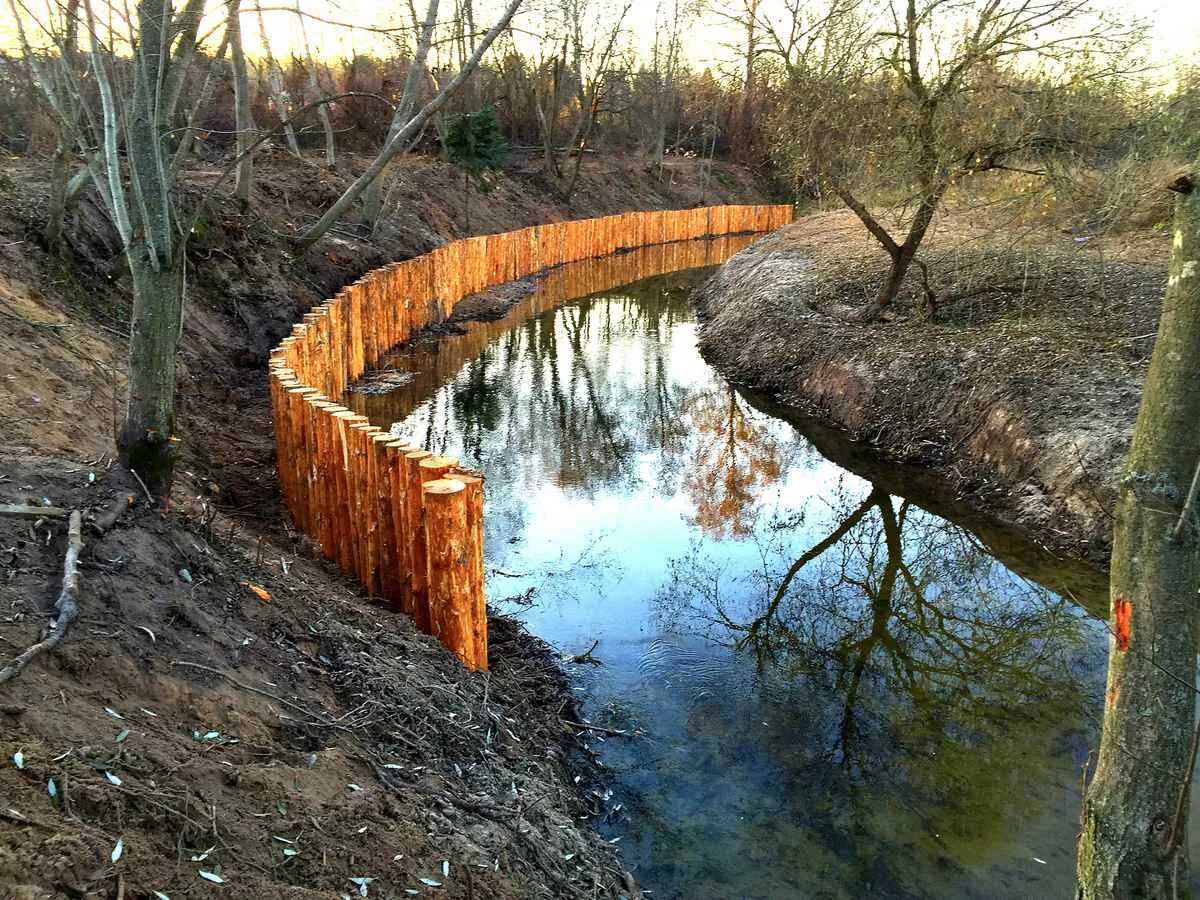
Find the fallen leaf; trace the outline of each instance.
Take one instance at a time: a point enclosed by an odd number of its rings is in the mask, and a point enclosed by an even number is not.
[[[204,861],[216,849],[215,845],[200,853],[191,857],[191,861]]]
[[[265,588],[250,582],[239,582],[244,586],[264,603],[269,603],[272,599],[272,595]]]
[[[198,870],[198,873],[201,878],[216,884],[223,884],[227,882],[223,877],[216,873],[203,870]]]
[[[423,884],[433,887],[438,887],[442,886],[441,882],[430,878],[423,877],[419,879]]]
[[[124,849],[123,838],[119,838],[112,850],[110,856],[112,863],[116,863],[119,861],[123,854]]]
[[[123,783],[121,779],[117,776],[109,771],[105,771],[104,774],[106,778],[109,782],[115,786],[119,786]]]
[[[104,711],[111,717],[119,720],[124,718],[125,717],[114,709],[109,707],[105,707]]]
[[[47,793],[52,798],[56,798],[57,794],[57,787],[53,777],[47,780]]]
[[[128,737],[130,733],[128,729],[122,729],[115,737],[115,741],[118,743],[123,743]]]
[[[12,757],[12,761],[16,768],[20,770],[24,768],[24,756],[22,751],[18,750]]]

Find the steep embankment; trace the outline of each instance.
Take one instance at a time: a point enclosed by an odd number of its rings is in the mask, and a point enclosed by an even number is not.
[[[917,272],[888,320],[867,325],[849,324],[829,311],[866,301],[882,276],[885,258],[852,215],[839,212],[810,215],[749,247],[729,261],[697,294],[706,322],[701,332],[701,351],[730,378],[797,411],[837,426],[891,458],[930,466],[944,474],[948,490],[1031,534],[1037,542],[1105,561],[1111,537],[1110,511],[1117,472],[1131,431],[1161,301],[1169,237],[1155,232],[1078,240],[1057,231],[1041,230],[1016,243],[961,214],[942,220],[924,252],[938,300],[934,321],[929,321]]]
[[[87,198],[70,218],[66,261],[53,260],[39,244],[45,189],[37,162],[10,162],[0,176],[0,501],[82,509],[90,515],[80,567],[80,616],[62,650],[39,658],[0,695],[0,893],[25,897],[218,893],[255,898],[353,895],[368,877],[372,896],[412,891],[478,899],[636,895],[612,850],[588,826],[595,774],[564,678],[550,649],[501,619],[491,621],[492,673],[472,677],[407,620],[376,608],[291,529],[276,492],[264,366],[267,351],[307,308],[377,263],[419,252],[461,231],[460,182],[445,166],[422,158],[404,161],[374,240],[353,223],[300,255],[284,239],[356,173],[361,159],[334,173],[284,158],[260,164],[260,192],[249,210],[222,199],[199,222],[190,247],[188,312],[179,381],[184,459],[169,512],[150,508],[139,487],[112,464],[111,433],[119,404],[128,283],[114,235]],[[707,202],[761,201],[746,173],[721,166],[713,179],[682,161],[659,182],[642,162],[590,160],[574,206],[547,202],[541,177],[518,159],[495,193],[472,204],[475,230],[503,230],[554,218]],[[0,663],[41,633],[59,590],[65,547],[63,519],[0,516]],[[215,168],[190,172],[184,190],[197,197],[216,179]],[[223,889],[199,874],[201,869],[225,880]]]

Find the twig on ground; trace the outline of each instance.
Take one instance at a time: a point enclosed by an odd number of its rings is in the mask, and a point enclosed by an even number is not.
[[[82,534],[82,516],[79,510],[71,511],[68,529],[68,547],[64,564],[64,572],[61,590],[56,605],[58,616],[44,639],[30,646],[0,671],[0,684],[4,684],[17,676],[33,658],[42,653],[54,649],[63,641],[70,626],[78,614],[78,560],[83,547]]]
[[[134,468],[129,470],[142,488],[148,501],[153,508],[154,504],[154,498],[144,481]]]
[[[30,504],[0,504],[0,515],[33,518],[67,518],[71,511],[63,508],[38,506]]]

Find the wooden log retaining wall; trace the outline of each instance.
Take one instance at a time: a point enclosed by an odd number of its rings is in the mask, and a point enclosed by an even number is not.
[[[436,636],[472,670],[487,669],[486,613],[483,592],[483,476],[460,468],[458,460],[436,456],[396,438],[337,402],[347,388],[392,347],[426,326],[446,319],[460,300],[479,291],[565,263],[604,256],[622,250],[720,235],[769,231],[792,220],[792,206],[755,205],[628,213],[600,218],[557,223],[455,241],[419,257],[373,270],[326,302],[314,307],[271,354],[269,375],[279,476],[283,494],[298,526],[317,542],[325,555],[356,575],[371,595],[412,616],[421,629]]]

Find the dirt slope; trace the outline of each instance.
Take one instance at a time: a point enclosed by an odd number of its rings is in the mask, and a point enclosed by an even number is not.
[[[115,240],[96,207],[86,199],[72,215],[66,261],[47,256],[37,237],[46,198],[38,161],[0,164],[0,501],[82,509],[101,522],[87,525],[81,568],[81,614],[65,647],[0,688],[0,897],[229,896],[247,898],[357,895],[363,877],[370,896],[426,895],[489,898],[635,896],[613,850],[587,825],[601,789],[572,700],[554,653],[502,618],[490,622],[491,676],[467,675],[437,643],[366,599],[292,530],[276,493],[264,372],[266,353],[303,311],[377,263],[414,254],[462,232],[459,181],[443,164],[416,157],[401,165],[375,239],[356,222],[300,255],[283,238],[360,170],[362,160],[348,159],[336,173],[283,158],[260,162],[259,194],[249,210],[221,198],[199,222],[191,243],[188,308],[179,385],[184,458],[169,511],[154,509],[112,461],[111,434],[123,387],[120,368],[130,292]],[[746,173],[721,165],[712,178],[682,160],[659,182],[640,160],[590,160],[573,206],[547,202],[537,169],[518,157],[494,194],[472,200],[475,231],[504,230],[555,218],[708,202],[762,202]],[[58,591],[65,541],[62,519],[0,516],[0,661],[7,660],[42,633]],[[184,190],[197,196],[215,181],[215,168],[189,173]],[[108,528],[103,520],[130,495],[138,499]]]
[[[1042,228],[1015,240],[962,212],[940,222],[925,251],[938,304],[931,321],[916,272],[886,322],[849,325],[836,311],[865,302],[881,280],[886,258],[851,214],[836,212],[810,215],[737,254],[704,287],[698,297],[707,320],[701,332],[701,351],[730,378],[802,413],[837,426],[895,459],[931,466],[944,474],[949,490],[1033,535],[1038,542],[1106,562],[1111,536],[1110,512],[1117,473],[1131,433],[1161,301],[1169,236],[1151,231],[1084,239]]]

